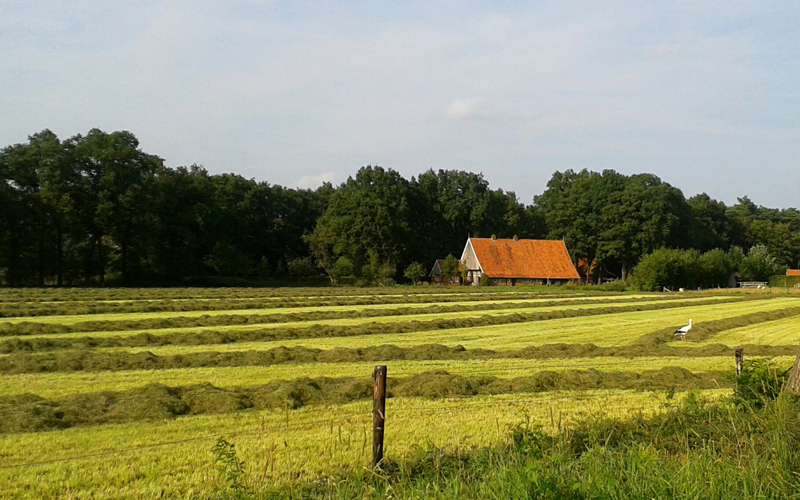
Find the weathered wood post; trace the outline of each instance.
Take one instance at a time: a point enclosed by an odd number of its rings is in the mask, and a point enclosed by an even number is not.
[[[794,362],[786,385],[784,389],[785,391],[796,394],[800,394],[800,350],[799,350]]]
[[[736,377],[741,374],[743,367],[743,347],[737,347],[735,350]]]
[[[373,400],[373,429],[372,468],[380,467],[383,460],[384,450],[385,403],[386,397],[386,388],[387,366],[383,365],[375,366],[373,374],[374,385]]]

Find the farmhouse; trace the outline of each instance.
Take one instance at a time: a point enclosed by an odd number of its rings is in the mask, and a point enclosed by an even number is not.
[[[461,260],[468,270],[467,283],[478,283],[485,274],[491,284],[514,286],[518,284],[546,284],[565,283],[570,280],[579,280],[580,276],[572,262],[564,242],[554,240],[514,239],[498,239],[493,236],[489,238],[469,238],[464,249]]]
[[[447,278],[447,283],[443,272],[445,261],[445,259],[437,259],[434,264],[429,275],[432,284],[461,284],[461,276],[451,276]],[[459,271],[462,267],[460,261],[459,263]]]

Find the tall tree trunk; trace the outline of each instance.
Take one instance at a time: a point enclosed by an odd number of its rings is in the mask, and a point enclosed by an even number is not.
[[[786,391],[796,394],[800,394],[800,351],[799,349],[797,355],[790,373],[789,379],[785,388]]]

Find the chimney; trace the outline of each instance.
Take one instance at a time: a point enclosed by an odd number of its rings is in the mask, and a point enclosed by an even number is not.
[[[496,241],[497,239],[497,238],[495,234],[492,234],[491,237],[492,241]]]
[[[514,235],[513,237],[513,241],[517,242],[519,239],[517,235]]]

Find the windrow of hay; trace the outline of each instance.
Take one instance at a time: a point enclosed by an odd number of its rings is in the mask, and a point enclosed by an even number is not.
[[[389,297],[428,296],[517,295],[524,293],[542,295],[602,295],[623,294],[618,292],[589,288],[577,291],[550,287],[479,288],[469,287],[382,287],[372,288],[338,287],[325,288],[316,287],[269,287],[257,288],[235,287],[134,288],[28,288],[0,289],[0,303],[41,302],[122,301],[170,300],[269,298],[273,299],[290,298],[294,300],[349,297],[355,298],[377,296]]]
[[[685,339],[690,342],[703,342],[712,338],[718,333],[745,326],[793,317],[800,316],[800,307],[792,307],[773,311],[766,311],[709,321],[702,321],[694,324],[690,332]],[[644,335],[637,340],[637,344],[645,346],[664,344],[674,339],[675,326],[669,326]]]
[[[725,304],[751,299],[739,298],[726,301],[717,299],[643,303],[610,307],[594,306],[546,311],[533,311],[529,313],[488,314],[472,317],[440,318],[422,321],[369,322],[356,325],[315,325],[304,327],[277,327],[234,331],[216,330],[187,331],[158,334],[144,333],[125,336],[116,336],[63,338],[7,339],[0,343],[0,353],[10,353],[24,351],[31,352],[72,348],[135,347],[173,345],[200,345],[310,338],[340,337],[379,334],[389,334],[500,325],[618,313],[671,309],[694,306]],[[0,335],[28,335],[41,334],[40,326],[48,333],[67,333],[71,331],[122,331],[130,329],[204,327],[237,324],[259,324],[259,317],[237,315],[120,322],[90,322],[73,325],[38,325],[34,323],[0,324]]]
[[[127,391],[78,394],[55,400],[28,394],[0,397],[0,433],[30,432],[90,425],[166,419],[186,415],[233,412],[250,409],[294,409],[311,404],[339,404],[372,397],[372,381],[368,378],[302,378],[288,381],[273,381],[266,385],[243,388],[219,388],[207,383],[181,387],[168,387],[157,383]],[[428,398],[544,392],[558,390],[611,389],[657,390],[662,389],[697,389],[726,387],[730,385],[729,377],[720,372],[693,373],[682,368],[670,367],[638,373],[624,372],[603,372],[596,370],[577,370],[562,372],[542,371],[527,377],[504,379],[491,376],[463,376],[442,372],[428,372],[406,377],[388,379],[387,397],[419,397]]]
[[[547,308],[577,305],[590,307],[595,305],[637,303],[656,301],[676,301],[670,296],[655,297],[635,297],[620,299],[607,298],[588,301],[584,299],[531,301],[513,299],[501,301],[483,301],[473,304],[462,303],[447,305],[439,303],[424,305],[401,304],[396,307],[385,308],[337,306],[332,310],[311,307],[295,309],[291,311],[267,312],[276,309],[272,307],[252,314],[242,313],[235,309],[220,309],[228,314],[196,314],[213,311],[178,310],[174,316],[159,317],[159,314],[147,313],[150,317],[122,316],[105,319],[91,319],[91,315],[86,315],[87,321],[74,321],[74,315],[67,321],[61,321],[52,317],[38,321],[21,320],[18,316],[0,324],[0,335],[26,334],[16,332],[57,333],[103,331],[119,331],[131,329],[158,328],[170,328],[190,326],[210,326],[282,323],[411,315],[439,314],[517,309]],[[716,299],[719,304],[738,300],[726,297]],[[739,300],[748,299],[742,296]]]
[[[119,301],[83,301],[38,303],[0,302],[0,317],[8,318],[69,315],[78,315],[157,312],[212,311],[282,308],[341,306],[387,305],[463,302],[475,302],[497,300],[525,300],[571,298],[581,297],[581,294],[569,293],[551,293],[519,292],[515,294],[504,294],[482,293],[445,295],[441,294],[426,294],[387,296],[377,295],[350,297],[346,296],[318,297],[305,299],[294,297],[220,298],[216,299],[166,299]],[[672,297],[666,296],[652,296],[653,299],[667,299]]]
[[[693,348],[678,349],[663,345],[598,346],[594,344],[547,344],[514,351],[497,351],[486,349],[467,349],[462,346],[450,347],[438,344],[427,344],[409,347],[384,345],[355,348],[318,349],[300,346],[228,352],[208,351],[159,356],[150,352],[124,353],[99,352],[90,350],[68,350],[33,355],[19,354],[0,358],[0,373],[10,374],[35,373],[120,371],[257,366],[269,366],[282,364],[403,361],[465,360],[484,359],[554,359],[616,357],[633,359],[640,357],[682,357],[686,358],[728,356],[733,359],[734,348],[720,344],[711,344]],[[761,345],[744,345],[749,356],[787,356],[795,354],[797,348],[792,345],[771,346]]]

